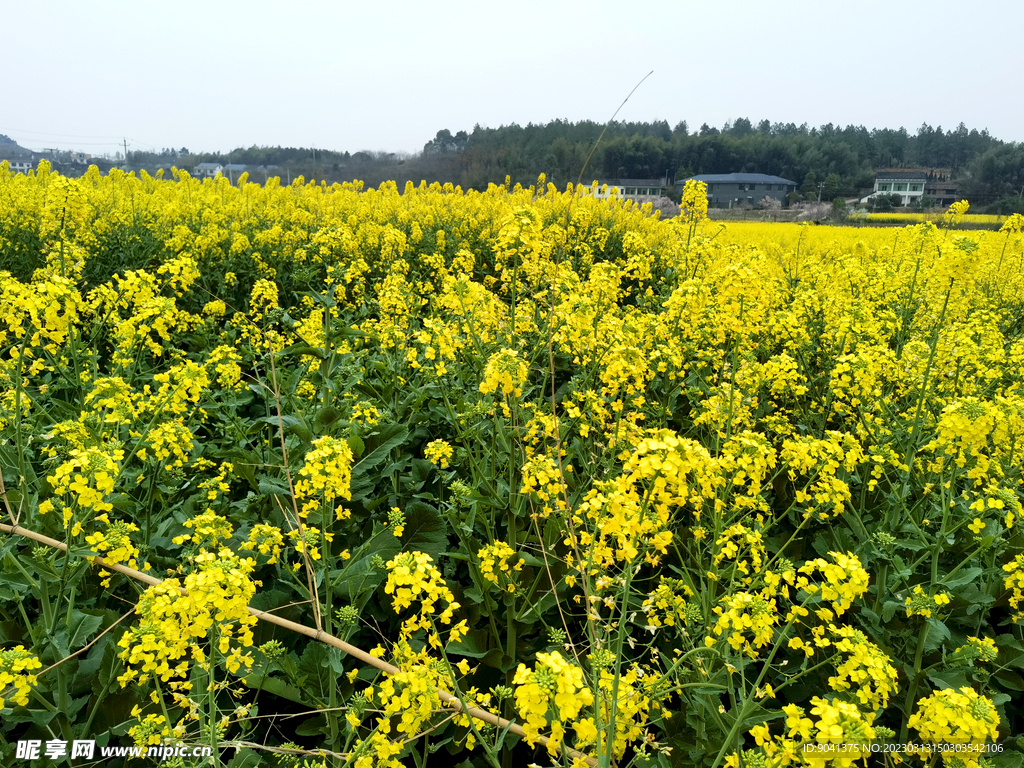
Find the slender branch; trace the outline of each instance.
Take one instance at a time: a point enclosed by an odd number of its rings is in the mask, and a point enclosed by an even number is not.
[[[67,661],[85,652],[115,627],[134,613],[134,610],[126,613],[101,632],[90,642],[81,648],[35,674],[37,677],[43,675]]]

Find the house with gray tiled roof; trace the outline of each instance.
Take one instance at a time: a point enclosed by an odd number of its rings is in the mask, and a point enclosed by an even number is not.
[[[757,173],[731,173],[727,174],[703,174],[677,181],[676,185],[681,189],[687,181],[692,180],[707,183],[708,206],[729,208],[740,207],[755,207],[765,196],[776,199],[785,205],[787,194],[796,190],[797,186],[796,182],[782,177]]]

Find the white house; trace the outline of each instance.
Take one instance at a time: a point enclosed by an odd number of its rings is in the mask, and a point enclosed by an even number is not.
[[[35,166],[33,164],[30,160],[18,159],[11,158],[7,160],[9,167],[11,173],[21,173],[26,174],[33,170]],[[0,162],[4,162],[2,158],[0,158]]]
[[[597,187],[581,187],[582,193],[592,195],[596,198],[603,199],[611,196],[614,191],[618,199],[632,200],[639,204],[650,202],[654,203],[661,198],[663,186],[668,186],[663,179],[616,179],[618,180],[600,181],[595,182]]]
[[[201,178],[212,178],[223,172],[223,167],[221,163],[203,162],[194,167],[193,172],[193,176]]]
[[[877,172],[872,194],[860,202],[868,202],[873,196],[897,194],[901,196],[903,206],[907,206],[924,196],[928,175],[926,171],[910,169],[890,169]]]

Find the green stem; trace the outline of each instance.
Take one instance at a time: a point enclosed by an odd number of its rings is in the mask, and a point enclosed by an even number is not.
[[[913,465],[920,442],[920,418],[927,395],[929,380],[937,350],[940,331],[944,320],[953,284],[953,279],[951,279],[945,297],[940,316],[933,333],[930,346],[931,347],[923,378],[921,391],[916,408],[910,441],[907,452],[904,458],[904,465],[907,469],[901,498],[906,499],[908,494],[913,473]]]
[[[904,716],[899,739],[899,743],[906,743],[909,731],[908,719],[915,700],[922,676],[921,666],[925,643],[930,627],[929,623],[925,619],[919,632],[914,661],[914,674],[904,702]]]

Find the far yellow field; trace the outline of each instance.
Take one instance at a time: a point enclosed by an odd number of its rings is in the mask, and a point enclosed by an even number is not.
[[[943,220],[944,213],[909,213],[894,212],[892,213],[871,213],[862,218],[870,222],[897,223],[915,224],[930,221],[937,223]],[[965,214],[962,219],[963,224],[1002,224],[1008,217],[994,214]]]
[[[730,221],[709,223],[706,233],[717,242],[734,245],[756,247],[782,253],[799,254],[823,253],[833,249],[837,253],[844,253],[856,248],[858,244],[871,251],[894,249],[901,238],[905,237],[906,228],[885,228],[842,226],[830,226],[775,222]],[[949,235],[967,236],[982,246],[991,241],[1001,243],[1006,239],[1006,233],[998,231],[974,230],[959,232],[952,230]]]

